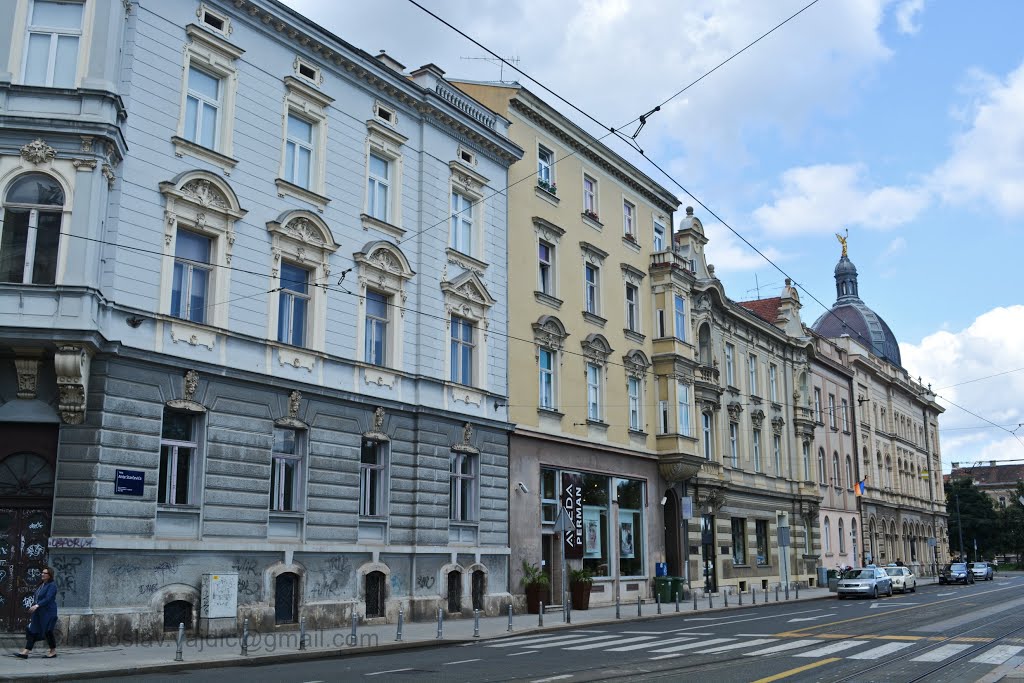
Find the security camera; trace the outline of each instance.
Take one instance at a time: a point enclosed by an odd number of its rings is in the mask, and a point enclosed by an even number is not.
[[[521,481],[517,483],[518,490],[519,489],[523,494],[528,494],[529,490],[527,486]]]

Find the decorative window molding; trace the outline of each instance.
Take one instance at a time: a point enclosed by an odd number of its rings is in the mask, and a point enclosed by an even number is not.
[[[267,223],[267,229],[271,236],[272,269],[271,274],[271,288],[277,290],[268,299],[268,339],[277,338],[282,260],[293,264],[309,271],[309,307],[306,323],[306,348],[313,350],[323,350],[325,344],[326,292],[321,285],[327,281],[331,273],[330,256],[340,247],[334,240],[330,229],[318,215],[308,211],[297,210],[283,213],[278,219]]]
[[[325,195],[325,182],[328,132],[328,109],[333,99],[293,76],[285,76],[284,83],[286,91],[282,118],[281,159],[277,182],[278,196],[291,196],[313,204],[322,213],[330,200]],[[289,145],[295,142],[289,142],[289,119],[290,115],[311,126],[311,139],[307,142],[312,153],[308,170],[308,185],[304,185],[287,166]]]
[[[170,313],[177,236],[180,227],[211,239],[211,251],[209,259],[211,281],[207,288],[208,302],[226,301],[230,288],[230,267],[235,236],[234,223],[246,215],[247,211],[241,208],[234,192],[220,177],[205,171],[194,170],[181,173],[173,180],[159,183],[159,190],[164,195],[165,209],[165,232],[163,246],[160,311]],[[226,328],[228,316],[227,306],[212,306],[204,318],[204,324]]]
[[[387,298],[387,324],[384,354],[386,367],[397,369],[402,368],[403,352],[405,302],[408,295],[406,285],[415,274],[404,254],[398,246],[385,241],[373,241],[366,244],[360,251],[353,254],[359,286],[358,293],[356,348],[356,358],[361,360],[367,357],[367,342],[365,333],[367,328],[367,294],[370,290]]]
[[[375,101],[373,108],[374,117],[379,121],[392,128],[398,127],[398,116],[395,109],[385,105],[379,101]]]
[[[184,28],[189,40],[185,48],[184,66],[180,102],[180,111],[177,133],[172,139],[177,157],[182,157],[186,155],[201,158],[221,168],[228,175],[237,163],[233,156],[233,142],[234,114],[238,75],[236,60],[245,52],[197,24],[190,24]],[[192,66],[218,79],[220,91],[216,125],[216,140],[212,148],[189,140],[186,126],[189,92],[189,77]]]
[[[460,145],[457,150],[456,157],[458,161],[471,167],[477,167],[477,158],[474,152]]]
[[[92,352],[84,347],[72,345],[60,345],[54,355],[54,367],[59,395],[58,409],[64,424],[84,424],[89,383]]]
[[[206,29],[226,37],[231,35],[233,28],[230,17],[227,15],[212,9],[205,3],[201,3],[196,11],[196,15],[203,26]]]
[[[604,367],[607,363],[609,357],[614,351],[604,336],[593,332],[581,341],[581,345],[584,358],[586,362]]]
[[[365,140],[364,209],[361,218],[364,230],[374,229],[396,239],[401,239],[406,231],[400,227],[402,223],[402,204],[401,200],[404,167],[402,149],[408,138],[384,124],[379,120],[371,119],[366,121],[367,135]],[[388,166],[387,191],[387,200],[383,218],[377,215],[380,211],[371,206],[373,199],[370,191],[371,175],[371,159],[374,156],[381,158]],[[374,112],[385,111],[377,103],[374,108]]]
[[[565,341],[570,334],[566,329],[559,319],[553,316],[543,315],[536,322],[532,324],[534,342],[538,350],[541,347],[559,351],[563,351]]]
[[[442,292],[446,315],[445,323],[449,339],[451,334],[451,319],[453,315],[469,321],[474,325],[477,332],[473,362],[473,384],[479,388],[485,388],[487,376],[486,370],[488,331],[490,322],[488,316],[490,310],[497,302],[489,293],[479,276],[469,270],[449,281],[442,281],[440,285]],[[445,353],[445,378],[452,377],[451,354]]]
[[[293,68],[295,76],[300,79],[317,87],[321,86],[324,81],[324,77],[320,67],[308,61],[297,55],[293,62]]]
[[[461,244],[464,238],[456,239],[455,228],[459,217],[453,214],[450,223],[449,245],[465,255],[475,258],[482,267],[486,268],[487,264],[483,260],[484,224],[484,190],[489,180],[459,160],[449,162],[450,174],[450,194],[460,196],[464,201],[468,201],[471,205],[464,213],[468,213],[471,226],[468,245]]]
[[[645,380],[648,371],[652,364],[644,352],[638,349],[633,349],[626,353],[622,358],[625,369],[626,375],[642,381]]]

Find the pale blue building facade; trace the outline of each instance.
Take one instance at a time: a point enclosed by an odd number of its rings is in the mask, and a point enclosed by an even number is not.
[[[0,428],[0,552],[0,628],[17,629],[25,618],[19,585],[34,585],[44,561],[57,569],[62,620],[72,637],[128,628],[150,634],[183,621],[204,632],[231,631],[246,616],[254,627],[274,627],[305,620],[312,627],[395,617],[399,608],[414,616],[498,609],[509,600],[506,251],[508,166],[523,154],[506,136],[508,122],[450,86],[434,64],[410,71],[386,54],[368,55],[273,0],[212,2],[4,0],[0,13],[11,47],[0,63]],[[233,611],[211,597],[213,575],[229,580]]]

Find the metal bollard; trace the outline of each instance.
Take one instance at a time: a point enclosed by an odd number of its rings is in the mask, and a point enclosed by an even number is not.
[[[728,597],[729,593],[728,589],[723,589],[724,602],[724,606],[727,607],[729,606]]]
[[[789,593],[789,584],[788,581],[784,588],[784,592],[785,600],[789,601],[790,598]]]
[[[799,583],[795,583],[795,599],[799,600]]]
[[[775,590],[775,601],[779,603],[779,587],[780,586],[776,585]]]
[[[743,591],[738,591],[739,605],[739,606],[743,606]]]
[[[400,607],[398,614],[398,618],[396,634],[396,642],[402,641],[403,634],[404,616],[404,610]]]
[[[621,605],[620,596],[616,596],[615,611],[615,617],[617,620],[621,618]]]
[[[675,591],[674,595],[675,603],[675,612],[678,613],[680,612],[680,602],[679,597],[680,599],[679,592]]]
[[[638,596],[637,599],[637,604],[638,616],[642,616],[642,601],[640,596]]]
[[[300,631],[299,650],[305,650],[306,648],[305,618],[301,616],[300,621]],[[353,626],[354,626],[356,617],[353,612]]]
[[[693,610],[696,611],[698,610],[697,597],[696,590],[692,591],[693,601]]]
[[[571,625],[571,616],[572,606],[570,600],[566,600],[566,623]]]
[[[766,586],[763,590],[763,604],[767,604],[769,600],[768,590]]]
[[[544,611],[544,603],[540,602],[539,606],[538,619],[538,627],[543,627],[544,625],[543,621]]]
[[[241,642],[241,656],[247,656],[247,645],[248,633],[249,619],[245,618],[243,621],[243,626]]]
[[[513,607],[512,603],[509,603],[508,608],[508,624],[507,631],[512,633],[513,629]]]
[[[712,594],[708,593],[708,599],[709,609],[713,609],[713,601]]]
[[[183,622],[180,621],[177,639],[177,645],[175,657],[175,661],[183,661],[183,655],[182,651],[185,633],[185,627]]]
[[[660,600],[660,595],[656,594],[657,615],[658,614],[662,614],[662,606]]]
[[[351,622],[351,639],[353,643],[358,642],[357,636],[357,632],[358,616],[354,609],[353,610]]]
[[[474,609],[474,637],[479,639],[480,635],[480,616],[479,609]]]
[[[752,605],[756,605],[757,604],[756,593],[756,587],[752,586],[751,587],[751,601]]]
[[[437,623],[437,630],[436,639],[443,639],[443,610],[439,606],[438,610]]]

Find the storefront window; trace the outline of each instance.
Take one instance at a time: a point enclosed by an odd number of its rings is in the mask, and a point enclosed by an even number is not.
[[[618,532],[620,571],[620,576],[640,576],[645,574],[644,552],[643,495],[643,482],[636,480],[616,479],[619,514],[617,532]]]
[[[545,524],[553,524],[556,520],[558,508],[558,495],[556,469],[541,469],[542,522]]]
[[[584,554],[583,567],[599,578],[610,576],[609,522],[609,497],[608,493],[609,479],[605,476],[589,474],[583,474],[583,492],[582,497],[584,521]]]

